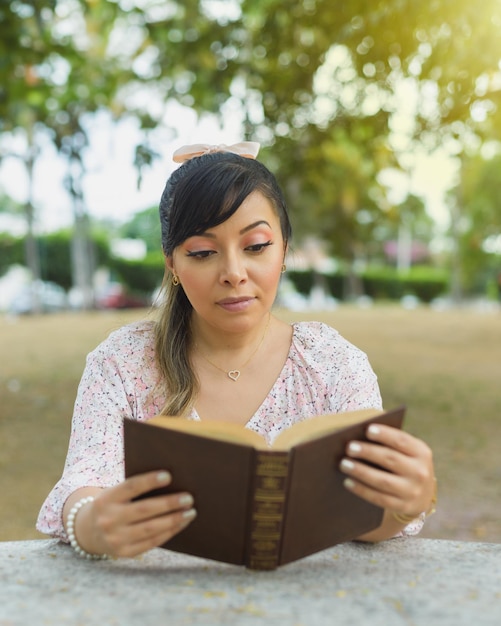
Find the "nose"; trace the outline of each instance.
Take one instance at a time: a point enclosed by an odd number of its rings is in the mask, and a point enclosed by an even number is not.
[[[247,280],[247,270],[243,259],[237,254],[234,254],[223,257],[220,272],[220,282],[232,286],[236,286],[243,283]]]

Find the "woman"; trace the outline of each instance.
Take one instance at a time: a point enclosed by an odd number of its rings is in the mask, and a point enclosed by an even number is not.
[[[319,414],[382,407],[377,381],[365,355],[328,326],[314,322],[286,324],[271,313],[284,264],[291,229],[283,196],[272,174],[255,159],[258,145],[249,142],[229,147],[192,146],[178,150],[174,159],[183,163],[168,180],[159,206],[166,268],[165,297],[158,322],[144,321],[119,329],[89,355],[76,400],[70,443],[63,476],[49,495],[40,512],[38,530],[67,540],[82,557],[133,556],[163,544],[184,528],[196,517],[196,503],[187,492],[133,501],[138,496],[170,482],[169,472],[150,473],[123,480],[123,418],[147,420],[159,412],[182,418],[239,422],[265,436],[269,442],[291,424]],[[414,534],[435,500],[432,455],[426,444],[405,432],[382,425],[368,429],[369,442],[351,442],[341,465],[347,489],[386,510],[380,527],[359,539],[375,542],[399,534]]]

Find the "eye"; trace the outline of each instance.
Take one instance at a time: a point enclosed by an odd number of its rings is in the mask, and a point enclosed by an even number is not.
[[[187,256],[190,257],[202,260],[207,258],[213,254],[215,254],[215,251],[211,250],[198,250],[196,251],[191,251],[187,252]]]
[[[266,242],[254,244],[246,247],[245,250],[251,252],[255,253],[259,253],[261,252],[267,247],[273,244],[271,240]]]

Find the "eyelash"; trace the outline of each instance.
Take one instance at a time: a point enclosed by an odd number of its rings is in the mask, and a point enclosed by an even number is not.
[[[202,260],[208,258],[214,251],[207,250],[203,250],[201,251],[187,252],[187,256],[193,258],[200,260]]]
[[[256,253],[260,253],[263,252],[266,247],[273,245],[273,243],[271,240],[264,243],[260,243],[249,246],[245,249],[248,251]]]
[[[254,254],[259,254],[263,252],[266,247],[273,245],[273,243],[270,239],[270,241],[263,243],[256,244],[246,247],[245,250]],[[193,258],[200,260],[206,259],[216,252],[212,250],[202,250],[198,251],[187,252],[187,256]]]

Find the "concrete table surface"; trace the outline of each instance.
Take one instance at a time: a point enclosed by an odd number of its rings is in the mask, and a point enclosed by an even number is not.
[[[0,626],[60,624],[77,625],[148,625],[253,626],[264,624],[298,626],[335,625],[364,626],[501,626],[501,544],[475,543],[408,538],[388,541],[377,545],[343,544],[270,572],[258,572],[157,549],[135,559],[87,561],[77,557],[69,547],[54,540],[41,540],[0,543]]]

